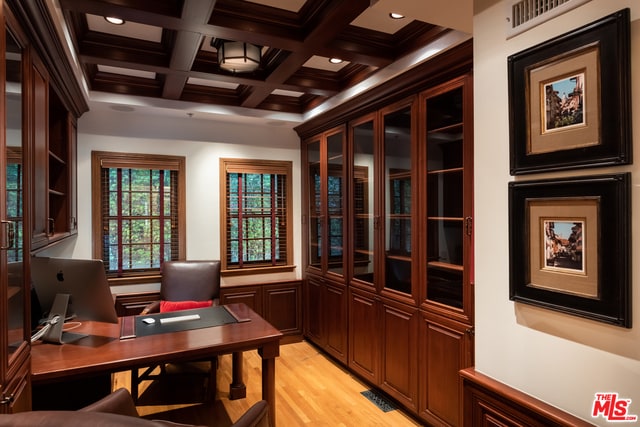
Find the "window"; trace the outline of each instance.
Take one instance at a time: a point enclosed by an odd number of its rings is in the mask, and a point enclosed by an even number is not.
[[[7,262],[18,262],[23,260],[23,248],[22,246],[23,238],[23,175],[24,171],[22,165],[22,150],[18,147],[7,147],[6,184],[6,209],[7,221],[13,223],[12,231],[8,236]]]
[[[221,159],[221,194],[225,195],[225,204],[221,203],[221,223],[222,237],[221,241],[222,267],[226,274],[247,274],[252,272],[279,271],[289,271],[293,269],[292,263],[291,192],[292,162],[231,159]]]
[[[119,284],[144,282],[157,279],[163,262],[169,260],[184,259],[185,235],[185,157],[121,153],[92,152],[93,210],[93,257],[103,259],[108,278]]]

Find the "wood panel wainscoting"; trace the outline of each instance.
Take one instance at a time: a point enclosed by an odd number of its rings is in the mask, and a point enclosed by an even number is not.
[[[260,284],[242,285],[221,285],[220,304],[244,303],[283,333],[284,337],[281,343],[289,343],[302,340],[302,327],[303,323],[301,306],[302,302],[302,280],[290,280]],[[148,292],[132,293],[117,295],[115,300],[116,310],[119,316],[138,315],[147,304],[160,299],[159,291],[152,291]]]
[[[460,371],[463,383],[464,426],[509,427],[519,427],[523,426],[536,427],[573,427],[592,426],[594,425],[574,416],[476,371],[471,367]]]

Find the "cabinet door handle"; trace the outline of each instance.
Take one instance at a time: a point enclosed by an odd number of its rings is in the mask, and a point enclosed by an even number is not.
[[[14,395],[13,393],[9,395],[3,395],[2,399],[0,401],[0,405],[4,405],[11,404],[14,400]]]
[[[0,246],[0,250],[5,250],[13,248],[13,244],[15,239],[15,222],[11,221],[3,220],[1,222],[3,226],[6,244]]]
[[[468,236],[472,236],[473,226],[473,222],[472,217],[466,217],[465,220],[465,231],[467,235]]]

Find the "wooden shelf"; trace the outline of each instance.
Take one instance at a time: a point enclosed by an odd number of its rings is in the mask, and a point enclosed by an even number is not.
[[[453,264],[444,262],[436,261],[430,261],[426,263],[428,267],[438,268],[440,269],[456,271],[463,271],[464,267],[461,265]]]
[[[457,140],[462,138],[463,123],[459,122],[461,123],[457,123],[437,128],[427,130],[427,137],[431,137],[435,134],[453,134],[455,130],[459,134],[459,138],[455,140],[451,140],[453,142],[457,141]],[[446,142],[450,140],[444,140],[443,141]],[[437,135],[436,138],[437,140]]]
[[[457,168],[442,169],[434,170],[429,170],[428,169],[427,174],[431,175],[442,174],[459,172],[463,172],[465,168],[459,167]]]

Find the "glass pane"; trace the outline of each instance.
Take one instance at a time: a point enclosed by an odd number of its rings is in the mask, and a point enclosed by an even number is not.
[[[463,87],[426,99],[427,116],[427,132],[426,136],[427,152],[427,299],[436,302],[458,308],[463,308],[463,288],[464,266],[463,248],[464,236],[464,201],[463,194],[464,186],[463,153],[464,149],[463,132],[463,112],[462,103]]]
[[[309,205],[308,208],[309,222],[309,236],[308,261],[310,266],[321,268],[322,253],[321,244],[322,229],[321,214],[321,181],[320,158],[320,141],[313,141],[307,145],[307,160]]]
[[[427,100],[427,129],[431,131],[461,124],[463,119],[463,88],[460,87],[437,96],[432,97]]]
[[[450,217],[461,218],[463,215],[463,174],[461,170],[457,170],[449,173],[436,173],[428,175],[428,187],[427,191],[428,201],[428,217]]]
[[[429,267],[427,270],[428,279],[427,284],[427,299],[457,308],[462,308],[462,290],[463,278],[462,271],[458,271],[436,268],[438,267]]]
[[[437,130],[428,132],[427,137],[427,149],[428,171],[440,171],[463,167],[463,157],[462,153],[463,147],[462,133],[463,127],[460,125],[441,131]]]
[[[411,293],[411,261],[412,243],[411,239],[412,221],[411,145],[411,107],[384,116],[385,176],[386,187],[385,192],[385,287],[406,293]]]
[[[353,128],[353,231],[353,253],[351,257],[353,263],[353,277],[373,285],[374,281],[374,220],[373,216],[374,192],[373,184],[374,162],[374,143],[373,122],[369,121]]]
[[[123,272],[156,269],[160,268],[161,256],[166,260],[173,258],[172,252],[175,230],[171,226],[173,213],[171,209],[172,193],[176,191],[172,186],[171,176],[177,173],[166,170],[115,168],[108,168],[106,174],[109,191],[107,195],[109,203],[105,218],[109,233],[105,237],[104,253],[109,257],[104,261],[108,266],[107,273],[119,275]]]
[[[24,315],[25,295],[23,259],[23,207],[24,203],[23,180],[22,118],[22,49],[11,33],[6,30],[6,79],[5,83],[6,159],[5,205],[7,226],[9,231],[7,235],[6,249],[8,280],[8,352],[9,358],[24,341],[25,333]]]
[[[329,221],[327,230],[329,243],[328,264],[328,271],[342,275],[344,270],[343,259],[344,231],[343,233],[344,221],[343,212],[345,188],[344,181],[343,134],[339,133],[329,136],[327,140],[328,174],[327,186],[328,204],[328,213]]]
[[[429,264],[436,262],[450,264],[457,267],[462,267],[463,259],[463,220],[430,220],[428,222],[428,237],[427,235],[428,246],[427,255]]]

